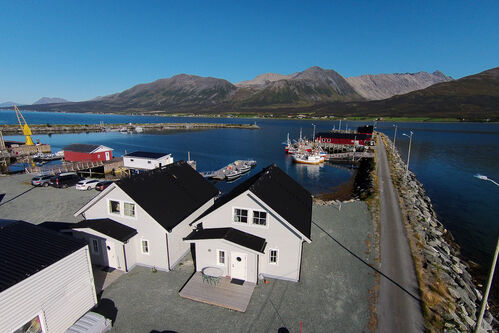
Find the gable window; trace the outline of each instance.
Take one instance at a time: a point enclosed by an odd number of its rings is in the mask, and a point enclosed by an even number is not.
[[[148,240],[142,239],[141,242],[141,249],[143,254],[149,254],[149,244]]]
[[[270,249],[269,254],[269,263],[272,264],[277,264],[278,262],[278,250],[276,249]]]
[[[225,265],[225,251],[221,250],[218,250],[217,252],[218,260],[217,258],[217,263],[220,265]]]
[[[136,204],[132,203],[125,202],[124,205],[124,215],[127,216],[131,217],[135,217],[135,205]]]
[[[235,208],[234,211],[234,222],[245,223],[249,222],[248,221],[248,210]]]
[[[110,200],[109,203],[109,209],[110,213],[116,214],[120,214],[120,202],[118,201]]]
[[[253,214],[253,224],[265,226],[266,224],[267,214],[266,212],[258,211],[254,211]]]
[[[92,253],[97,254],[99,254],[100,250],[99,252],[99,247],[98,240],[92,238],[90,240],[91,242],[91,246],[90,246]]]

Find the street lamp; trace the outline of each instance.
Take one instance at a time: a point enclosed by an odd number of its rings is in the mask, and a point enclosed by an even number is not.
[[[395,147],[396,142],[397,130],[397,125],[393,124],[392,126],[396,127],[395,128],[393,143],[393,149],[395,149],[396,145]]]
[[[317,125],[313,124],[312,125],[314,129],[313,130],[313,141],[315,141],[315,138],[316,126]]]
[[[482,303],[480,308],[480,312],[476,323],[474,332],[476,333],[479,331],[484,314],[485,309],[487,302],[490,289],[494,274],[496,264],[499,251],[499,236],[491,268],[489,275],[487,284],[485,292],[482,299]],[[486,176],[479,174],[475,174],[474,177],[483,180],[489,181],[493,183],[499,187],[499,183],[498,183],[491,179]]]
[[[406,175],[407,177],[409,164],[410,158],[411,148],[413,132],[411,131],[410,130],[410,135],[408,135],[405,133],[401,134],[408,137],[409,137],[409,145],[407,161],[406,168]]]

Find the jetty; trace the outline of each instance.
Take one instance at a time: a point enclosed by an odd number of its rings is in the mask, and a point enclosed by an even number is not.
[[[98,124],[35,124],[29,125],[33,134],[46,134],[69,133],[111,132],[138,133],[149,131],[186,130],[218,129],[221,128],[244,129],[259,129],[260,127],[255,124],[241,124],[219,123],[141,123],[131,123],[105,124],[102,123]],[[17,125],[0,125],[0,130],[5,135],[22,135],[21,128]]]
[[[70,162],[65,162],[59,165],[54,165],[32,166],[26,168],[26,173],[54,174],[66,172],[74,172],[87,173],[90,177],[94,174],[106,174],[111,173],[115,170],[121,169],[123,166],[123,160],[120,156],[107,161],[92,161]]]

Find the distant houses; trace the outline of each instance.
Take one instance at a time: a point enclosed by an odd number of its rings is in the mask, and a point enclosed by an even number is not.
[[[205,211],[213,205],[215,197],[219,191],[183,160],[123,179],[110,186],[75,213],[75,217],[81,214],[86,219],[73,227],[73,233],[75,237],[86,239],[89,243],[92,259],[95,263],[126,271],[138,265],[169,271],[190,251],[189,243],[182,241],[192,230],[190,225]]]
[[[25,222],[0,220],[0,332],[64,332],[77,320],[97,304],[97,299],[89,251],[87,244],[68,236]]]

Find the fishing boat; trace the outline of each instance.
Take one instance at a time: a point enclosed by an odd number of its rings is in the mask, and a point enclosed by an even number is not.
[[[255,166],[256,165],[256,161],[252,160],[238,160],[233,163],[236,169],[242,173],[245,173],[251,170],[251,168]]]
[[[318,154],[294,154],[293,156],[293,160],[295,163],[304,164],[311,164],[316,165],[324,162],[324,157],[319,156]]]

